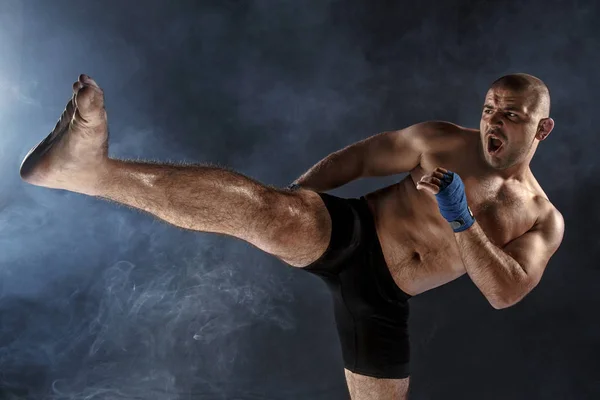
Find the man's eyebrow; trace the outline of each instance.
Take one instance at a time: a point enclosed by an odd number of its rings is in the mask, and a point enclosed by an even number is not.
[[[518,107],[514,106],[510,105],[512,106],[508,106],[504,108],[504,110],[509,111],[513,111],[522,112],[522,109]]]
[[[521,113],[523,112],[523,110],[516,106],[510,105],[503,108],[501,109],[504,111],[515,111]],[[494,109],[493,108],[495,107],[492,105],[488,104],[484,104],[484,108]]]

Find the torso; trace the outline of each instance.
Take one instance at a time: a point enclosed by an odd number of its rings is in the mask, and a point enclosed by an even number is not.
[[[464,139],[460,141],[461,150],[422,159],[421,164],[400,182],[367,195],[367,200],[374,217],[385,260],[396,283],[403,291],[413,296],[456,279],[466,272],[460,256],[454,234],[448,223],[440,214],[435,197],[428,193],[416,189],[416,184],[423,175],[431,172],[437,167],[443,167],[457,173],[464,182],[468,203],[478,223],[492,243],[501,248],[530,229],[535,223],[541,208],[548,203],[546,196],[531,173],[522,181],[507,180],[487,174],[478,157],[479,131],[463,129]]]

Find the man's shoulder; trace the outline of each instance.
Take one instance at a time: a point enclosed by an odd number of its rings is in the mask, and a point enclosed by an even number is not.
[[[454,151],[468,143],[479,138],[479,130],[467,128],[447,121],[436,121],[427,121],[414,125],[426,148],[435,151],[441,150]]]
[[[479,130],[464,127],[451,122],[445,121],[434,120],[418,123],[411,127],[415,132],[427,138],[443,139],[444,138],[452,139],[457,138],[467,138],[475,135],[479,136]]]
[[[560,244],[564,235],[565,223],[563,215],[548,199],[539,197],[538,200],[538,204],[540,208],[538,211],[538,217],[533,229],[534,230],[542,231],[547,240],[556,244],[556,248]]]
[[[564,220],[562,214],[554,204],[550,201],[546,195],[543,192],[533,197],[534,203],[538,212],[538,217],[539,221],[553,220],[555,222],[560,220]]]
[[[551,201],[538,182],[532,175],[532,179],[529,190],[532,201],[531,206],[536,210],[537,218],[535,225],[536,229],[542,228],[543,229],[557,230],[562,232],[564,228],[564,218],[562,214],[558,209]]]

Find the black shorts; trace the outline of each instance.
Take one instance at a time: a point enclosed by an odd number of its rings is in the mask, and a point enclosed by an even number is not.
[[[359,374],[380,378],[404,378],[409,376],[409,341],[407,324],[409,313],[408,299],[412,296],[405,293],[396,285],[386,264],[378,238],[373,218],[365,198],[353,199],[344,199],[319,192],[332,218],[332,231],[329,246],[322,256],[304,269],[321,277],[329,287],[333,296],[334,312],[344,360],[345,368]]]

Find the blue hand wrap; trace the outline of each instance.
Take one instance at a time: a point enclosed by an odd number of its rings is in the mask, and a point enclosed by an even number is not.
[[[436,196],[440,212],[445,219],[450,222],[454,232],[460,232],[465,230],[472,226],[475,221],[468,207],[463,183],[458,174],[448,171],[441,180],[442,182],[440,190]]]

